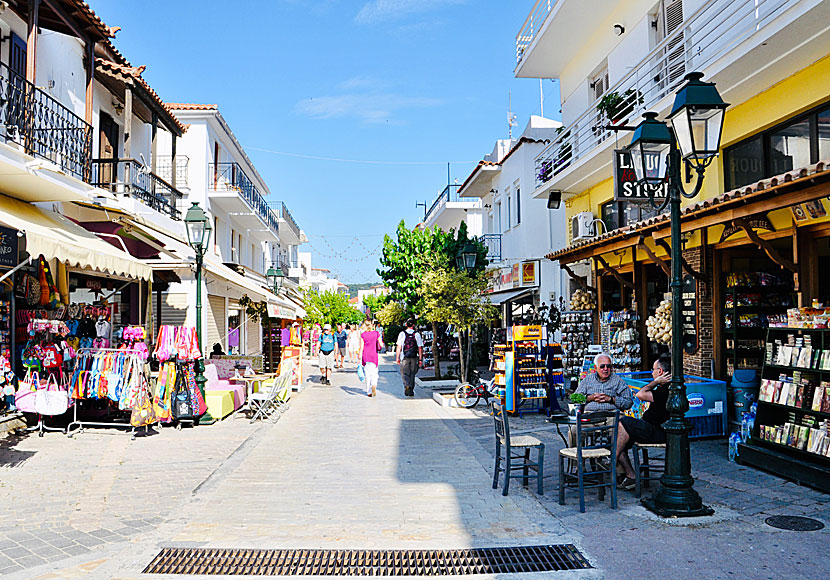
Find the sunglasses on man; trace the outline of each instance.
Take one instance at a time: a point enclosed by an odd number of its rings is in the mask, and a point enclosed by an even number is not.
[[[613,365],[611,364],[602,364],[598,365],[598,368],[603,369],[608,369],[613,368]]]

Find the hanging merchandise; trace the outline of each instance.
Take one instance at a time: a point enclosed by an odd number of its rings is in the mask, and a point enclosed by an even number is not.
[[[60,415],[66,412],[70,405],[69,393],[58,384],[54,375],[50,375],[45,386],[40,387],[36,390],[35,403],[36,412],[41,415],[50,416]]]
[[[176,330],[175,326],[164,325],[160,327],[158,336],[155,343],[155,348],[152,356],[161,362],[168,361],[176,356],[175,348]]]
[[[29,370],[23,380],[19,381],[18,389],[15,395],[15,405],[19,411],[31,413],[36,413],[36,391],[39,386],[39,373],[36,371]]]

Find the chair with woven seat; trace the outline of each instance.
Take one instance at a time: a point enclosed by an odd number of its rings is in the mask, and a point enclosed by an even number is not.
[[[648,487],[650,481],[659,480],[665,471],[665,459],[666,443],[634,443],[632,447],[633,457],[633,466],[635,473],[635,497],[641,498],[643,483]],[[658,456],[649,456],[649,452],[659,452],[662,451],[662,455]]]
[[[619,421],[619,410],[611,412],[576,413],[576,447],[567,447],[559,450],[559,505],[565,505],[565,487],[578,488],[580,507],[580,512],[585,513],[585,488],[599,488],[599,500],[604,501],[605,487],[610,487],[611,505],[613,509],[617,509],[617,480],[615,453],[617,442],[617,432]],[[576,475],[568,472],[565,465],[566,460],[576,462]],[[613,416],[613,422],[606,421]],[[590,466],[585,466],[587,460]]]
[[[522,478],[524,487],[528,487],[528,480],[534,477],[537,481],[537,494],[542,495],[543,489],[544,444],[538,439],[530,435],[511,436],[507,414],[500,403],[493,401],[491,405],[494,422],[496,444],[493,489],[498,487],[499,474],[505,472],[502,495],[508,495],[509,483],[511,478]],[[537,449],[536,462],[531,461],[531,449]],[[521,473],[512,473],[521,469]]]

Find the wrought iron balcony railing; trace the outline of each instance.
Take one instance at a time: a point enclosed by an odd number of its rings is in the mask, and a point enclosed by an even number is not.
[[[300,228],[289,211],[285,203],[281,201],[269,202],[269,206],[276,214],[279,218],[284,220],[293,233],[299,238],[300,236]]]
[[[112,159],[105,158],[92,160],[92,176],[91,185],[117,193],[125,193],[139,200],[149,207],[174,219],[181,219],[180,203],[183,194],[163,179],[150,172],[149,168],[134,159]]]
[[[426,213],[424,221],[428,221],[430,217],[449,202],[469,201],[473,201],[475,200],[465,198],[461,199],[457,192],[461,186],[460,184],[450,184],[440,193]]]
[[[92,138],[92,127],[82,119],[50,95],[28,82],[25,78],[14,72],[4,63],[0,63],[0,134],[5,141],[16,143],[27,154],[50,161],[66,172],[82,180],[89,180]]]
[[[479,237],[479,242],[487,247],[487,258],[490,263],[492,263],[501,261],[501,250],[502,234],[484,234]]]
[[[159,176],[169,183],[174,184],[178,188],[188,187],[189,157],[184,155],[176,155],[175,180],[173,169],[173,160],[172,156],[158,156],[156,159],[156,171]]]
[[[234,162],[211,164],[212,174],[209,181],[209,188],[213,191],[237,191],[240,196],[263,221],[278,235],[279,227],[278,217],[270,208],[260,193],[258,189],[245,173],[239,164]]]
[[[665,97],[673,93],[682,83],[686,72],[703,71],[738,45],[762,30],[792,4],[793,0],[708,0],[679,27],[653,49],[620,80],[605,93],[604,97],[615,96],[618,100],[607,114],[598,112],[599,99],[591,104],[585,112],[567,126],[560,129],[559,134],[536,158],[536,188],[541,186],[593,151],[614,134],[604,126],[615,124],[635,123],[643,111],[649,110]],[[540,0],[536,8],[544,3]]]
[[[537,0],[531,11],[516,37],[516,54],[517,64],[520,63],[526,50],[531,44],[541,28],[552,9],[558,0]]]

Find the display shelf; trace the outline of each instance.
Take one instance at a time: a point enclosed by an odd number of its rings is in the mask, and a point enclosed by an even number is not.
[[[793,454],[794,449],[789,447],[776,444],[765,445],[740,443],[738,449],[737,463],[757,467],[782,475],[801,484],[805,484],[825,492],[830,492],[830,467],[821,464],[808,457],[806,461],[802,460],[801,456]],[[769,444],[769,441],[762,441],[763,444]]]
[[[505,368],[505,407],[507,411],[521,415],[526,411],[525,402],[532,401],[534,410],[541,411],[544,407],[535,402],[547,399],[548,375],[545,359],[547,348],[547,329],[543,326],[514,326],[507,330],[508,343],[504,352]],[[525,389],[529,389],[533,396],[526,396]],[[545,396],[538,395],[544,391]]]
[[[812,409],[781,404],[769,401],[758,401],[759,405],[769,405],[773,407],[788,411],[798,412],[809,415],[814,415],[818,417],[823,417],[830,418],[830,413],[826,412],[812,410]]]

